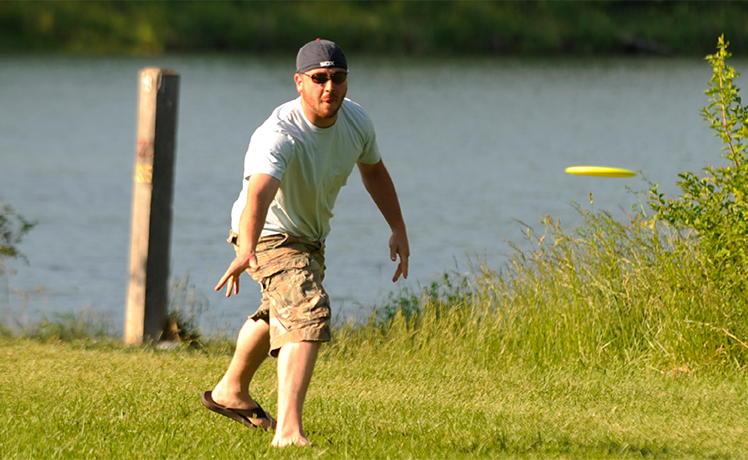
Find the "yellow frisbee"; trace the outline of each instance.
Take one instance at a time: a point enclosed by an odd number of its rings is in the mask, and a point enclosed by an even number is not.
[[[573,166],[566,168],[565,172],[571,174],[592,176],[615,177],[632,177],[636,175],[636,173],[632,171],[620,168],[593,166]]]

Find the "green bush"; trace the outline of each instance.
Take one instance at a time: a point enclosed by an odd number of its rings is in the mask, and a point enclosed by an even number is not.
[[[714,69],[707,92],[710,103],[703,111],[703,115],[724,144],[723,157],[729,161],[725,166],[710,166],[704,169],[704,178],[690,172],[680,174],[679,186],[683,192],[681,196],[674,199],[665,199],[655,185],[651,191],[651,206],[657,213],[657,217],[671,224],[686,236],[696,238],[705,258],[704,262],[712,279],[723,281],[722,287],[737,292],[745,292],[748,261],[748,167],[746,161],[746,139],[748,135],[748,113],[743,105],[734,81],[739,75],[726,61],[731,55],[728,51],[728,44],[722,35],[718,42],[718,53],[706,57]]]
[[[685,2],[641,1],[564,2],[541,1],[502,2],[490,1],[281,1],[201,1],[185,2],[123,1],[93,2],[69,1],[39,2],[3,1],[0,10],[0,52],[43,52],[160,54],[166,52],[235,52],[265,54],[295,54],[301,44],[317,37],[335,39],[347,52],[410,55],[576,54],[581,55],[638,53],[701,55],[709,51],[712,37],[724,32],[734,38],[736,50],[744,50],[748,44],[745,20],[748,4],[741,2]]]

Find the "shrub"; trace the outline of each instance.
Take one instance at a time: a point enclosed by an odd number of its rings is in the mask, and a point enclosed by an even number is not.
[[[685,235],[695,237],[704,253],[709,274],[715,280],[724,280],[723,287],[738,292],[745,291],[745,276],[731,276],[736,274],[746,275],[748,263],[748,171],[745,140],[748,136],[748,115],[733,80],[740,75],[725,62],[731,55],[728,51],[728,44],[722,35],[718,42],[718,53],[706,57],[714,69],[707,93],[710,103],[703,111],[703,115],[724,144],[722,157],[730,161],[725,165],[718,167],[710,166],[704,169],[706,174],[702,178],[691,172],[680,173],[679,186],[684,194],[674,199],[665,199],[655,184],[650,193],[650,203],[659,218],[671,224]]]

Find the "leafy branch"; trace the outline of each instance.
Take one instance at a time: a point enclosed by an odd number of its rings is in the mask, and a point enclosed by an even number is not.
[[[14,208],[7,204],[3,204],[2,198],[0,198],[0,259],[5,258],[21,258],[26,260],[25,256],[19,251],[17,247],[21,242],[23,238],[37,223],[29,221],[15,211]]]
[[[679,174],[680,179],[678,183],[683,195],[672,200],[664,198],[655,185],[650,192],[650,203],[658,218],[668,222],[678,229],[694,232],[705,252],[708,270],[713,279],[722,279],[725,270],[737,270],[748,273],[748,172],[745,141],[748,137],[748,112],[744,106],[734,81],[740,74],[726,62],[731,56],[728,50],[729,43],[721,36],[718,41],[718,52],[705,58],[714,69],[706,94],[709,98],[709,104],[702,111],[702,115],[724,144],[722,157],[730,161],[727,165],[720,167],[709,166],[704,169],[705,175],[701,178],[690,172]]]

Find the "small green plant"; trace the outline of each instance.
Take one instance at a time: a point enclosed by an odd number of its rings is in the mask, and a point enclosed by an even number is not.
[[[725,274],[738,272],[744,274],[748,272],[748,165],[746,161],[746,139],[748,135],[748,113],[743,105],[734,81],[739,75],[726,61],[731,55],[728,51],[729,44],[722,35],[718,41],[718,53],[706,57],[714,69],[707,93],[710,103],[701,113],[724,144],[722,157],[730,161],[725,165],[718,167],[706,166],[704,178],[690,172],[679,174],[681,180],[677,183],[683,192],[682,196],[672,199],[665,199],[655,185],[650,192],[650,203],[658,218],[667,222],[685,234],[694,233],[706,257],[705,264],[709,276],[715,280],[725,280]],[[729,276],[730,283],[746,277]],[[739,283],[732,288],[742,290],[745,283]]]
[[[44,315],[38,324],[23,331],[21,335],[39,340],[43,342],[57,341],[62,342],[86,341],[91,342],[111,342],[113,336],[110,332],[113,328],[111,320],[104,317],[94,309],[83,308],[76,312],[70,312],[53,314],[51,318]]]
[[[25,257],[17,248],[23,238],[37,223],[26,220],[22,215],[16,213],[13,207],[5,203],[0,196],[0,275],[3,271],[1,262],[6,258],[20,258],[25,259]]]
[[[5,283],[2,290],[9,306],[10,302],[10,291],[7,282],[7,273],[5,269],[5,260],[11,258],[20,258],[26,261],[25,257],[17,248],[21,241],[24,235],[28,233],[37,223],[26,220],[22,215],[16,213],[13,207],[4,203],[4,199],[0,196],[0,276]],[[3,325],[3,335],[6,331],[8,325]]]

